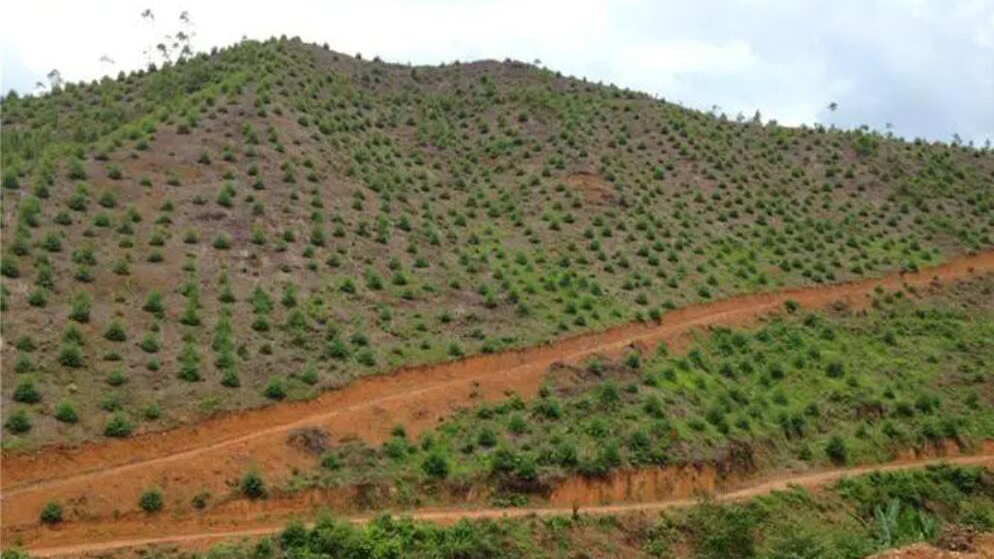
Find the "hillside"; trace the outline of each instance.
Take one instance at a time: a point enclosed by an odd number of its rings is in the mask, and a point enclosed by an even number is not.
[[[286,39],[241,44],[170,67],[66,88],[38,98],[5,97],[2,104],[3,442],[5,449],[115,437],[192,422],[206,414],[310,397],[363,375],[524,346],[633,321],[657,321],[672,307],[781,287],[833,283],[923,267],[994,246],[994,152],[962,146],[901,141],[870,132],[796,128],[718,118],[629,91],[575,79],[517,62],[484,62],[413,68],[339,54],[317,46]]]

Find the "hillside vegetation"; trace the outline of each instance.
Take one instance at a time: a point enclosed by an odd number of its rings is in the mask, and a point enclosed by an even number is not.
[[[829,283],[925,266],[994,245],[994,153],[969,147],[895,140],[867,131],[836,131],[727,120],[631,92],[508,61],[412,67],[363,60],[292,40],[242,43],[171,66],[87,84],[70,84],[41,97],[5,96],[2,105],[2,403],[6,447],[124,436],[193,420],[206,413],[310,396],[368,373],[525,345],[634,320],[656,321],[670,307],[781,286]],[[693,435],[739,429],[746,414],[731,410]],[[784,335],[818,338],[825,324],[782,326]],[[693,375],[661,357],[686,392],[698,394]],[[841,348],[825,348],[828,364]]]
[[[599,479],[620,472],[674,465],[708,465],[728,475],[891,461],[909,449],[944,452],[945,441],[969,448],[994,437],[994,377],[988,363],[994,352],[994,275],[984,279],[922,299],[901,292],[880,294],[870,311],[839,310],[826,313],[781,313],[757,328],[716,329],[698,339],[685,354],[671,356],[664,345],[646,354],[632,349],[623,360],[591,359],[584,368],[561,367],[551,370],[537,400],[526,402],[515,395],[495,405],[480,405],[457,415],[413,439],[398,424],[392,437],[376,449],[349,439],[325,446],[311,472],[301,472],[289,485],[294,489],[306,486],[382,486],[377,494],[406,506],[427,506],[472,486],[498,504],[521,504],[547,496],[565,478]]]

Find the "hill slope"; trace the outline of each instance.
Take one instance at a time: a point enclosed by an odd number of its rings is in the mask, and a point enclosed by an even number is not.
[[[356,59],[292,40],[245,43],[171,67],[73,87],[43,97],[3,100],[3,402],[6,447],[75,441],[167,427],[208,413],[312,395],[366,373],[523,345],[632,320],[654,320],[671,306],[781,286],[833,282],[929,264],[994,245],[994,155],[988,150],[889,139],[876,134],[730,122],[620,89],[587,83],[515,62],[491,62],[415,68]]]

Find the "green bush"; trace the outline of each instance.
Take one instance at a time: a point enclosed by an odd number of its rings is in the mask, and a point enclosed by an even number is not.
[[[273,376],[268,382],[264,390],[264,395],[271,400],[283,400],[286,396],[286,390],[283,380]]]
[[[40,521],[45,524],[57,524],[63,520],[63,509],[60,503],[53,501],[48,501],[43,507],[40,513]]]
[[[67,169],[67,175],[69,179],[76,180],[85,180],[87,177],[83,162],[78,159],[70,159]]]
[[[164,317],[164,311],[163,298],[161,293],[157,291],[150,291],[142,308],[145,311],[151,313],[159,318]]]
[[[425,458],[422,463],[422,471],[430,477],[438,479],[445,479],[449,474],[450,468],[449,463],[446,457],[438,451],[431,451]]]
[[[232,242],[231,236],[226,233],[222,232],[217,234],[212,242],[212,246],[216,249],[221,250],[227,250],[231,248]]]
[[[15,190],[19,189],[19,183],[17,175],[14,171],[7,169],[3,174],[2,182],[2,186],[4,189]]]
[[[127,337],[124,326],[120,320],[115,319],[110,324],[104,334],[104,338],[108,340],[117,342],[126,341]]]
[[[192,497],[191,503],[195,509],[199,510],[203,510],[207,505],[210,495],[207,491],[200,491]]]
[[[69,424],[74,424],[78,422],[78,415],[73,404],[67,401],[59,402],[56,407],[54,416],[58,421]]]
[[[755,531],[760,517],[748,506],[722,506],[711,503],[705,503],[695,507],[689,512],[687,525],[692,531],[690,538],[697,557],[701,559],[725,559],[730,557],[743,558],[754,557],[756,544]]]
[[[162,509],[163,505],[163,498],[162,493],[158,490],[153,488],[143,492],[139,498],[138,505],[142,510],[148,513],[153,513]]]
[[[843,376],[845,371],[843,363],[839,361],[834,361],[829,363],[826,367],[826,375],[831,378],[839,378]]]
[[[25,410],[17,410],[10,414],[5,422],[5,426],[11,433],[20,434],[28,432],[32,426],[31,422]]]
[[[17,384],[13,393],[12,398],[15,402],[26,403],[36,403],[40,401],[41,397],[33,382],[29,379],[24,379]]]
[[[320,458],[320,464],[322,468],[333,471],[342,468],[342,462],[333,451],[325,451]]]
[[[82,323],[87,323],[90,319],[91,302],[89,296],[85,293],[80,292],[76,294],[72,299],[69,318],[74,321]]]
[[[243,476],[240,482],[239,487],[242,494],[250,499],[257,499],[265,497],[267,492],[264,482],[260,475],[255,470],[251,470]]]
[[[490,448],[497,445],[497,435],[495,431],[485,426],[479,433],[477,437],[477,442],[481,447]]]
[[[131,424],[122,413],[115,413],[108,421],[105,425],[104,434],[109,437],[122,438],[129,436],[131,433],[133,428]]]
[[[826,444],[825,449],[825,453],[832,462],[836,464],[846,464],[848,454],[845,442],[839,435],[833,435]]]

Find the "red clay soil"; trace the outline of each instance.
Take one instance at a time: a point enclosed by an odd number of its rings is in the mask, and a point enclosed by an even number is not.
[[[792,487],[813,488],[830,484],[843,478],[879,471],[892,471],[919,468],[938,463],[994,466],[994,444],[986,443],[976,455],[898,461],[893,463],[775,477],[749,483],[736,482],[733,490],[714,491],[724,485],[712,472],[700,471],[692,482],[681,478],[685,467],[647,469],[617,473],[612,481],[583,480],[579,478],[560,487],[546,506],[530,508],[471,508],[421,509],[400,512],[403,516],[449,525],[463,519],[496,519],[510,517],[571,515],[575,512],[600,515],[658,511],[694,505],[704,493],[721,502],[744,500]],[[282,529],[289,520],[307,516],[320,508],[320,500],[312,493],[305,498],[298,494],[263,503],[241,503],[244,507],[213,511],[200,518],[175,519],[167,515],[146,516],[133,512],[113,521],[73,523],[59,528],[35,527],[37,545],[29,547],[32,556],[47,557],[71,556],[76,557],[124,549],[166,544],[189,548],[203,549],[219,541],[267,535]],[[641,502],[624,501],[599,504],[599,498],[614,497],[619,481],[629,489],[641,486],[663,491],[661,496],[628,491],[625,496],[655,499]],[[371,515],[355,515],[346,518],[359,523],[369,521]],[[676,485],[656,485],[659,479],[677,481]]]
[[[31,453],[4,452],[0,482],[0,536],[6,544],[18,533],[25,545],[42,543],[29,537],[29,527],[37,526],[40,508],[50,500],[62,501],[70,519],[107,520],[135,511],[138,495],[151,485],[162,489],[173,517],[192,513],[191,497],[204,490],[215,496],[230,494],[229,483],[254,466],[270,484],[277,485],[295,470],[313,468],[315,456],[286,444],[288,432],[301,427],[320,427],[337,439],[356,437],[374,444],[385,439],[394,425],[401,424],[411,436],[431,427],[459,407],[504,398],[509,391],[530,399],[535,395],[549,366],[556,362],[576,362],[594,354],[614,354],[633,346],[649,348],[660,342],[679,344],[693,330],[710,326],[740,324],[782,308],[787,299],[812,309],[842,300],[855,308],[867,305],[878,285],[890,289],[964,279],[975,273],[994,271],[994,250],[918,272],[850,283],[748,295],[669,311],[660,324],[633,323],[604,331],[560,340],[545,345],[430,366],[402,369],[390,374],[363,378],[338,391],[328,392],[312,400],[229,414],[172,430],[72,448],[47,447]]]

